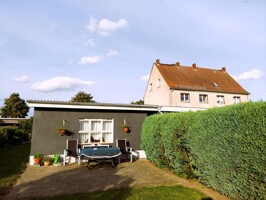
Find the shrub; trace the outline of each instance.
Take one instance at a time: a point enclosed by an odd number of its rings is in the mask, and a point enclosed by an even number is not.
[[[263,199],[266,191],[266,170],[265,172],[266,160],[265,152],[266,146],[266,102],[251,103],[241,104],[219,108],[211,109],[200,113],[199,117],[191,127],[187,135],[188,146],[190,150],[191,159],[193,160],[193,164],[196,168],[196,173],[200,181],[212,188],[235,199]]]
[[[142,147],[145,151],[148,159],[160,167],[166,167],[174,170],[177,174],[191,177],[196,176],[204,184],[234,199],[264,199],[266,195],[266,170],[265,172],[266,160],[265,152],[266,146],[266,102],[251,102],[218,108],[214,108],[204,111],[158,115],[154,115],[145,119],[142,129]]]
[[[30,142],[32,130],[33,117],[31,117],[31,118],[21,121],[19,125],[17,126],[12,126],[0,127],[0,148],[4,146],[6,146],[21,143]]]
[[[24,131],[18,127],[3,127],[5,128],[0,128],[0,148],[4,146],[11,145],[28,142],[30,141],[30,137],[29,133]]]
[[[161,116],[159,115],[153,115],[145,119],[143,124],[142,131],[141,139],[142,141],[141,147],[144,149],[148,159],[155,164],[160,167],[161,166],[165,166],[166,162],[166,159],[164,155],[164,148],[161,140],[160,129],[160,124]]]
[[[179,114],[173,113],[161,115],[154,115],[148,118],[144,122],[142,132],[142,147],[145,151],[148,159],[155,164],[160,167],[166,167],[173,170],[176,174],[188,177],[193,177],[193,173],[187,151],[184,144],[184,135],[189,127],[190,124],[193,120],[193,116],[191,112],[186,113]]]

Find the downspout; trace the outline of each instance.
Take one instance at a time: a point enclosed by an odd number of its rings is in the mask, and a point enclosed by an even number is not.
[[[172,106],[172,92],[175,91],[171,88],[170,87],[169,98],[169,106]]]

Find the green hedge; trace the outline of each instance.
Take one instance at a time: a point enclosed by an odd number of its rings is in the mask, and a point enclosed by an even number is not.
[[[177,174],[182,176],[191,177],[193,176],[191,165],[185,145],[184,136],[193,120],[195,118],[195,114],[191,112],[176,114],[171,113],[162,115],[154,115],[147,118],[144,122],[142,130],[142,147],[145,151],[148,159],[154,163],[159,167],[164,167],[168,168],[172,170]]]
[[[212,109],[204,111],[158,115],[147,117],[143,125],[142,134],[142,147],[145,151],[148,159],[160,167],[163,166],[174,170],[179,175],[185,174],[190,177],[194,175],[204,184],[232,198],[239,199],[264,199],[266,194],[266,158],[265,154],[266,146],[266,102],[252,102]]]
[[[266,102],[259,102],[255,103],[249,103],[212,109],[201,112],[198,118],[191,127],[187,135],[188,146],[193,164],[196,168],[195,172],[201,182],[214,189],[235,199],[264,199],[266,192],[266,158],[265,154],[266,148]]]

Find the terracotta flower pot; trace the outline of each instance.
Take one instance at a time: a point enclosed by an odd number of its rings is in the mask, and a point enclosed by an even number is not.
[[[123,129],[125,133],[128,133],[129,132],[129,128],[128,127],[124,127]]]
[[[38,164],[36,165],[40,164],[41,158],[34,158],[34,164]]]
[[[59,132],[61,135],[61,136],[65,134],[66,130],[64,129],[60,129]]]

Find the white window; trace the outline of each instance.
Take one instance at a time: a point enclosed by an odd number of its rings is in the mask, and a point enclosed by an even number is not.
[[[220,104],[224,104],[224,96],[220,95],[217,95],[217,103]]]
[[[181,102],[189,102],[189,94],[187,93],[181,93]]]
[[[199,97],[199,102],[202,103],[208,103],[208,96],[205,94],[200,94]]]
[[[150,83],[150,91],[152,91],[152,83]]]
[[[113,143],[113,134],[114,120],[112,119],[80,119],[79,122],[79,143]]]
[[[157,82],[157,87],[159,88],[161,85],[161,79],[158,79]]]
[[[234,104],[237,104],[241,102],[240,98],[241,97],[237,96],[232,97],[234,98]]]

